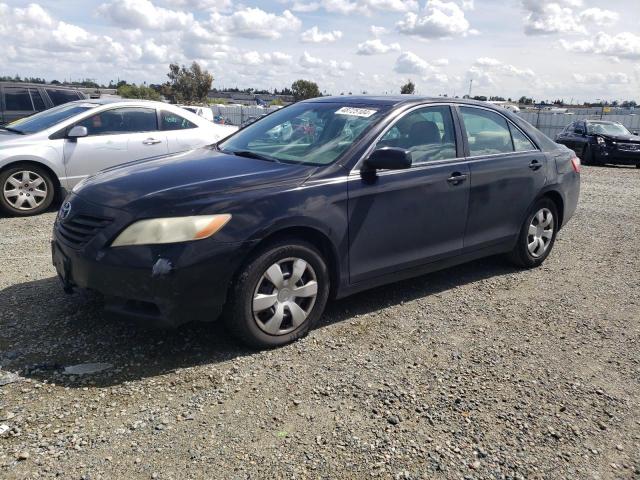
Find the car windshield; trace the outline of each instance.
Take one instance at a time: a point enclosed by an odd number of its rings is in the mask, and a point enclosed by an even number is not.
[[[591,134],[618,135],[631,135],[628,129],[621,124],[609,123],[595,123],[591,122],[593,123],[588,123],[588,133]]]
[[[227,140],[218,145],[220,150],[227,153],[280,162],[319,166],[333,163],[352,145],[364,135],[365,131],[387,113],[389,107],[382,105],[347,105],[339,103],[302,102],[277,111],[249,125]]]
[[[51,127],[73,116],[98,106],[97,104],[87,103],[70,103],[64,104],[22,119],[17,120],[7,125],[13,130],[25,134],[36,133]]]

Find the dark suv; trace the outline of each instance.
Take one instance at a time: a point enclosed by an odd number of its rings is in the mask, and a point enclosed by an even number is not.
[[[624,126],[617,122],[598,120],[581,120],[570,124],[556,137],[556,142],[571,148],[581,159],[585,165],[620,164],[634,165],[640,169],[640,136],[635,132],[631,132]]]
[[[516,115],[486,103],[414,97],[349,97],[327,97],[296,103],[264,117],[217,144],[186,153],[150,159],[103,171],[79,184],[63,204],[55,224],[52,247],[53,261],[67,291],[80,287],[103,293],[107,307],[157,324],[172,326],[192,320],[213,321],[222,311],[229,329],[246,342],[258,346],[279,346],[303,336],[320,317],[329,296],[338,297],[485,256],[507,253],[515,264],[529,268],[539,266],[551,252],[557,233],[575,212],[579,194],[580,162],[570,150],[553,142]],[[285,125],[305,125],[305,135],[277,135]]]
[[[72,101],[87,98],[82,92],[75,88],[53,85],[37,84],[14,82],[0,82],[0,125],[12,122],[13,121],[56,106]]]

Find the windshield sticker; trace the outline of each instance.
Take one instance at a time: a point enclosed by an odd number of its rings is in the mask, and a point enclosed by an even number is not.
[[[377,110],[359,108],[347,107],[343,107],[336,111],[336,114],[343,115],[355,116],[360,117],[367,118],[371,116],[377,112]]]

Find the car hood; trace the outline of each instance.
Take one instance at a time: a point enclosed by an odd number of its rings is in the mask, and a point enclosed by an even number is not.
[[[271,185],[281,187],[302,183],[316,168],[297,165],[279,163],[224,154],[211,147],[205,147],[180,154],[158,157],[129,163],[102,171],[82,182],[73,192],[91,202],[109,207],[140,211],[152,208],[156,210],[164,205],[169,209],[177,209],[182,205],[192,209],[204,208],[211,203],[214,198],[227,194],[234,194]]]

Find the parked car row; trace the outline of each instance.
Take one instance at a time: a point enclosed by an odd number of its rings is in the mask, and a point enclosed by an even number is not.
[[[28,151],[38,151],[38,141],[57,152],[56,160],[68,158],[69,170],[59,170],[67,187],[74,186],[55,219],[51,256],[65,290],[89,289],[103,294],[107,309],[134,317],[146,323],[173,327],[192,320],[213,321],[222,314],[228,328],[245,343],[262,348],[282,345],[300,338],[319,320],[329,297],[342,297],[359,291],[490,255],[505,254],[517,265],[530,268],[541,265],[550,253],[559,230],[569,221],[577,206],[580,183],[580,162],[571,150],[552,141],[512,112],[480,102],[439,98],[350,96],[321,98],[300,102],[266,116],[213,145],[166,156],[185,126],[202,120],[186,111],[148,104],[110,105],[77,102],[66,108],[86,109],[42,131]],[[131,146],[137,150],[159,149],[155,157],[104,170],[90,177],[83,164],[74,167],[73,154],[85,144],[89,149],[83,160],[108,159]],[[19,188],[31,193],[47,182],[30,174],[46,171],[22,164],[2,178],[13,205]],[[5,134],[26,139],[27,123],[13,124]],[[104,138],[132,125],[123,143]],[[50,118],[42,114],[31,121],[36,124]],[[31,203],[27,201],[10,207],[19,209]],[[64,116],[66,109],[59,107],[55,115]],[[23,128],[25,136],[11,131]]]
[[[0,125],[11,122],[68,102],[87,98],[82,92],[74,88],[54,85],[35,84],[14,82],[0,82]]]
[[[640,169],[640,137],[637,132],[631,132],[623,125],[617,122],[598,120],[581,120],[569,124],[556,138],[557,143],[565,145],[573,150],[581,159],[583,163],[588,165],[607,164],[621,164],[634,165]]]
[[[48,208],[57,194],[71,190],[78,182],[100,170],[135,160],[182,152],[214,143],[234,132],[237,127],[214,124],[182,108],[158,102],[135,100],[96,99],[70,102],[13,122],[0,128],[0,209],[9,214],[22,216],[40,213]]]

